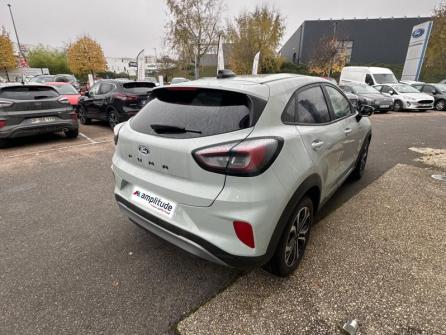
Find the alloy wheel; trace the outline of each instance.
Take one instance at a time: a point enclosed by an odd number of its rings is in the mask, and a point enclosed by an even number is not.
[[[288,236],[287,243],[285,249],[285,261],[286,265],[290,267],[294,265],[302,256],[304,252],[306,244],[308,239],[311,222],[311,213],[309,208],[305,206],[301,208],[294,219],[290,230]]]
[[[110,111],[109,114],[109,124],[112,129],[114,129],[114,128],[119,122],[117,117],[116,112],[112,111]]]
[[[441,100],[437,102],[435,106],[435,108],[437,111],[441,111],[445,110],[446,104],[444,100]]]

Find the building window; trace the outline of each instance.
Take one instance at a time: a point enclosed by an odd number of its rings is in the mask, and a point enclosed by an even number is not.
[[[351,59],[352,52],[353,46],[353,41],[349,40],[338,40],[336,46],[338,54],[342,54],[345,55],[347,64],[350,63]]]

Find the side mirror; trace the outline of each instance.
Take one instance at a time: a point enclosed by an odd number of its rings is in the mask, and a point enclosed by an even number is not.
[[[395,93],[395,91],[391,90],[389,92],[390,95],[394,95]]]
[[[86,91],[84,94],[85,97],[90,97],[90,95],[89,91]]]
[[[359,109],[359,113],[361,116],[365,116],[368,117],[374,114],[374,108],[372,106],[368,105],[361,105]]]
[[[367,117],[371,116],[374,112],[374,108],[372,106],[366,105],[361,105],[358,110],[358,114],[356,115],[356,119],[358,123],[363,117]]]

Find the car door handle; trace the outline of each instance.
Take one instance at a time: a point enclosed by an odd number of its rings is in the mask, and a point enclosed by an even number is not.
[[[314,140],[316,141],[313,141],[311,145],[313,150],[317,151],[318,150],[324,145],[324,142],[319,140]]]
[[[344,129],[344,132],[347,136],[351,134],[352,133],[352,129],[351,128],[348,128]]]

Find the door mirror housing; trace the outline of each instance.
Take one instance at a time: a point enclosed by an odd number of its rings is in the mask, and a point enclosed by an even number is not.
[[[391,90],[388,92],[390,95],[394,95],[395,93],[395,91]]]
[[[358,110],[358,115],[357,113],[356,120],[359,122],[362,118],[363,117],[368,117],[374,114],[374,109],[372,106],[368,105],[361,105]]]

